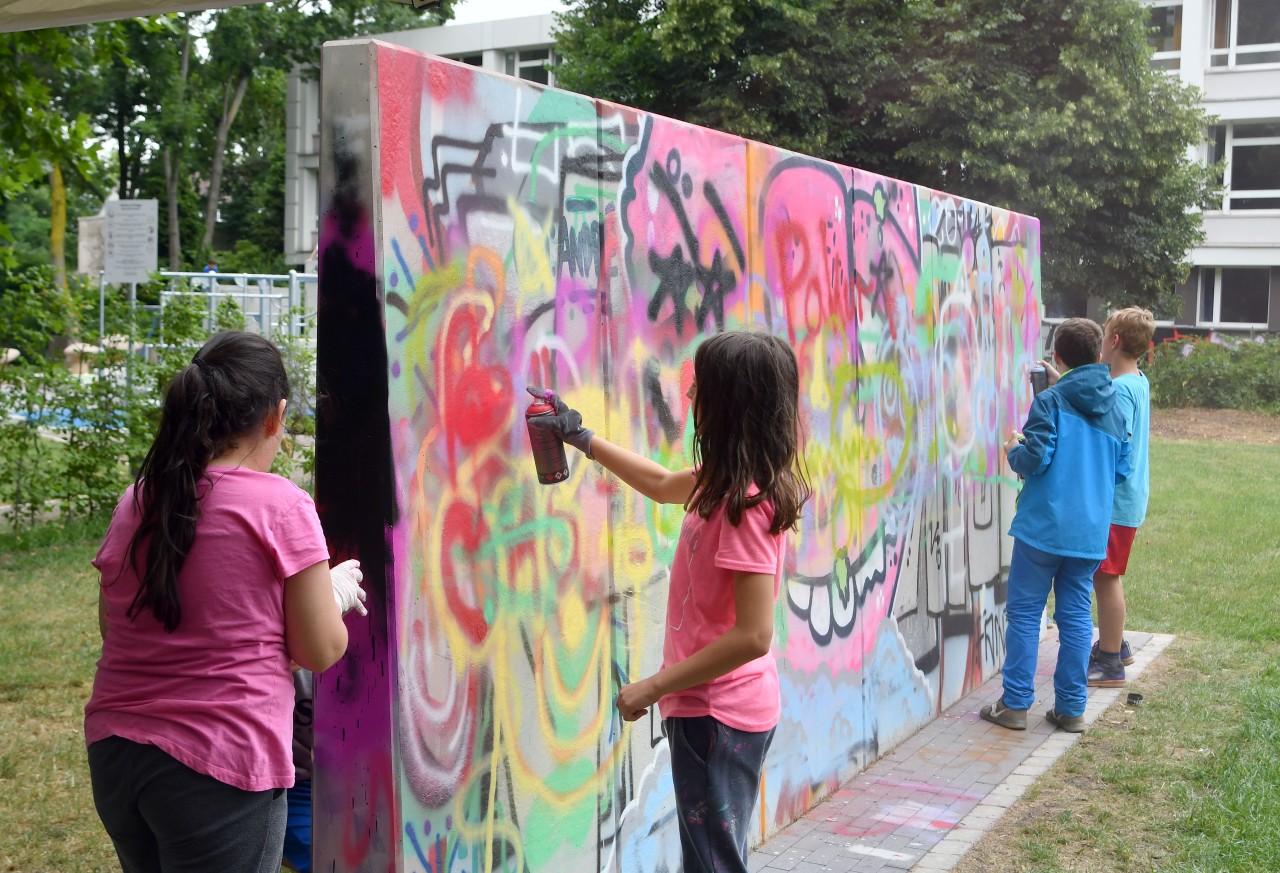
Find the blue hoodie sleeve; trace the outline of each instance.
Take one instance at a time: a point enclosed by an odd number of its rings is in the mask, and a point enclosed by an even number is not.
[[[1023,431],[1024,442],[1010,449],[1007,456],[1010,466],[1015,472],[1025,477],[1032,476],[1042,472],[1049,466],[1056,449],[1057,433],[1048,394],[1043,393],[1034,399]]]
[[[1117,458],[1115,480],[1117,484],[1126,480],[1132,472],[1132,445],[1130,439],[1126,439],[1121,442],[1119,452]]]

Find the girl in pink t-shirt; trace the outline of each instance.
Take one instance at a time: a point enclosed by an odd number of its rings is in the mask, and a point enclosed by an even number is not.
[[[291,662],[319,672],[338,660],[348,644],[342,612],[363,608],[358,563],[352,560],[330,570],[325,539],[311,498],[286,479],[268,472],[281,442],[288,383],[280,352],[261,336],[235,331],[213,336],[167,387],[158,431],[135,482],[120,501],[94,563],[101,574],[99,622],[104,644],[84,722],[94,802],[125,871],[187,870],[214,873],[276,873],[281,859],[286,809],[284,790],[293,784]]]
[[[712,336],[697,349],[690,392],[694,423],[694,468],[674,471],[611,443],[582,426],[581,415],[544,389],[530,388],[532,394],[554,400],[556,414],[531,418],[529,424],[552,431],[653,501],[684,504],[687,510],[671,571],[662,669],[653,675],[622,687],[615,702],[622,718],[633,722],[658,704],[669,743],[685,873],[747,871],[747,838],[765,756],[780,715],[777,669],[771,649],[775,603],[781,583],[786,531],[795,527],[810,490],[799,465],[798,368],[793,350],[779,338],[760,333],[728,332]]]

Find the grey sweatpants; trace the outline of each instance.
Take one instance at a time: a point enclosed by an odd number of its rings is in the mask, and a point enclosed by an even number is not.
[[[185,766],[157,747],[110,736],[89,746],[88,755],[95,806],[107,832],[113,842],[124,873],[277,873],[280,867],[287,811],[285,788],[252,792],[233,787]]]

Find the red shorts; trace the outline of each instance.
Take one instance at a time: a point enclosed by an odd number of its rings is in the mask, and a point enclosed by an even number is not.
[[[1137,528],[1112,524],[1110,528],[1106,556],[1099,566],[1097,572],[1105,575],[1124,576],[1127,570],[1127,565]]]

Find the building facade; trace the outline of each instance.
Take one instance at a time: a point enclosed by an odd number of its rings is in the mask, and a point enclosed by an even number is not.
[[[477,67],[545,85],[554,85],[554,15],[546,14],[482,22],[434,27],[374,35],[374,39],[422,52],[461,61]],[[318,237],[320,137],[320,84],[317,71],[298,68],[290,76],[287,91],[285,245],[285,259],[288,264],[307,265],[317,251]]]
[[[1153,64],[1200,90],[1204,108],[1215,119],[1197,156],[1201,161],[1224,163],[1222,202],[1204,214],[1205,239],[1190,252],[1193,270],[1180,290],[1184,305],[1178,324],[1237,333],[1280,329],[1280,0],[1147,0],[1152,23]]]

